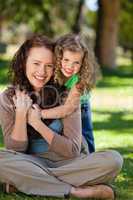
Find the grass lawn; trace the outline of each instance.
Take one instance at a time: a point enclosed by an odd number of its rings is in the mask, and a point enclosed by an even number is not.
[[[129,67],[129,69],[123,70],[125,68],[121,67],[119,71],[112,72],[106,71],[103,72],[103,79],[99,83],[97,87],[92,94],[92,104],[93,116],[94,132],[96,144],[96,150],[114,149],[119,151],[123,155],[124,161],[124,165],[122,171],[116,180],[116,184],[118,191],[118,195],[117,200],[133,200],[133,134],[133,103],[127,100],[131,100],[132,96],[132,92],[133,80],[132,68]],[[1,191],[0,196],[0,200],[29,200],[33,199],[40,200],[56,200],[60,198],[31,197],[20,193],[16,194],[10,195],[3,194]],[[7,70],[5,66],[9,62],[3,61],[0,64],[0,89],[4,88],[7,82],[6,74]],[[2,133],[0,133],[0,146],[3,147],[2,137]]]
[[[5,88],[8,81],[8,75],[7,77],[8,72],[8,68],[7,68],[9,64],[10,63],[6,60],[4,60],[0,59],[0,91]]]

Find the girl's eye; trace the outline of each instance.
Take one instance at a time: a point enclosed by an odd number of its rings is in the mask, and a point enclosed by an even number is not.
[[[76,65],[80,65],[80,63],[79,62],[75,62]]]

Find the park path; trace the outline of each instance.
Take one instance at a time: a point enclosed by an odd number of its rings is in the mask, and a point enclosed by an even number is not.
[[[113,94],[114,95],[102,93],[102,90],[100,93],[96,93],[92,94],[91,101],[92,108],[96,108],[105,107],[110,108],[108,107],[112,108],[125,109],[133,111],[133,96],[123,96],[119,93]]]

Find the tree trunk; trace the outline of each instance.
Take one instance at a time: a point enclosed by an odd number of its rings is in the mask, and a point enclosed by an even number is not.
[[[86,0],[80,0],[78,5],[77,12],[75,19],[74,24],[72,27],[72,28],[73,33],[77,33],[76,34],[80,33],[81,29],[81,26],[83,18],[83,9],[85,1]]]
[[[97,16],[98,17],[97,22],[97,28],[96,41],[95,52],[99,62],[102,66],[110,68],[115,68],[116,66],[116,52],[117,42],[118,24],[118,20],[120,8],[120,0],[98,0],[99,8]]]
[[[2,26],[3,18],[4,17],[0,16],[0,42],[1,42],[2,30]]]
[[[131,61],[133,65],[133,49],[131,49]]]

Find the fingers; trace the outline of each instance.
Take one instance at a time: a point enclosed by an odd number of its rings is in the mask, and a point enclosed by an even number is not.
[[[40,111],[40,106],[39,108],[38,104],[33,104],[32,107],[33,108]]]
[[[31,109],[35,112],[40,116],[41,114],[41,110],[37,104],[33,104]]]
[[[16,96],[14,94],[13,99],[14,105],[16,102]]]
[[[27,91],[22,90],[24,91],[21,91],[17,89],[16,88],[15,94],[16,92],[16,97],[22,97],[23,99],[23,96],[27,95],[26,92]]]
[[[24,91],[21,91],[17,89],[16,89],[15,93],[16,91],[16,95],[17,96],[13,97],[13,101],[16,107],[19,108],[26,110],[28,110],[32,105],[32,100],[28,95],[26,92],[27,91],[22,90]]]
[[[16,99],[20,99],[24,101],[27,100],[27,101],[30,100],[31,100],[31,99],[26,92],[27,91],[22,90],[24,91],[16,90]]]

